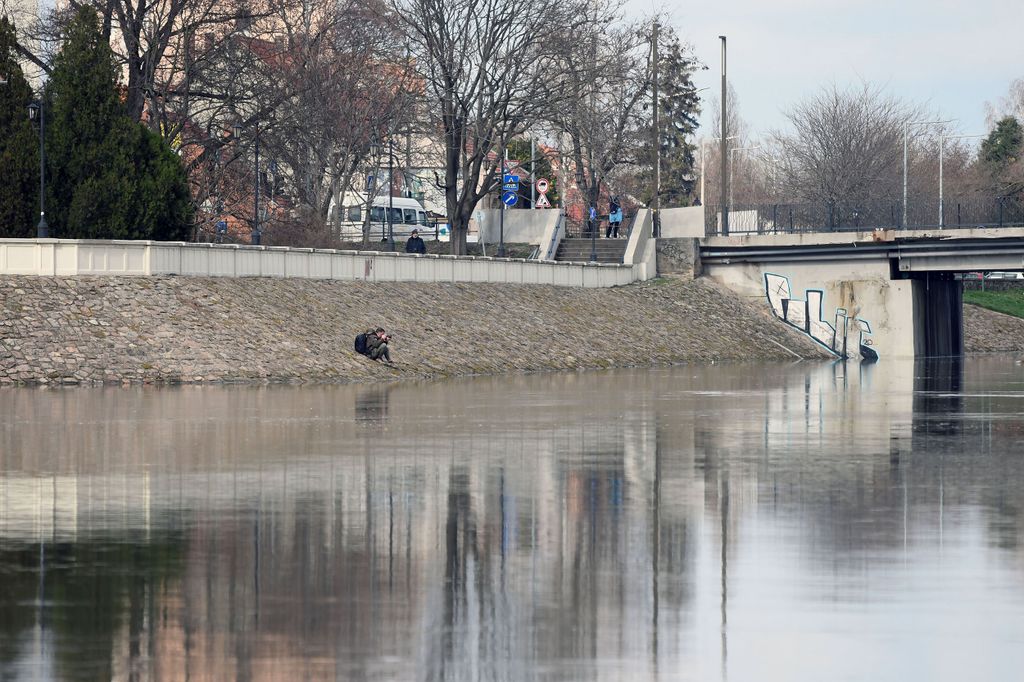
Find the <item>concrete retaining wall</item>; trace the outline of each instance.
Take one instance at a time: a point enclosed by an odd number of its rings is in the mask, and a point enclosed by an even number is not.
[[[538,209],[534,210],[520,209],[504,210],[504,242],[509,243],[527,243],[535,245],[541,244],[544,234],[558,221],[559,209]],[[493,244],[499,243],[501,232],[500,219],[501,209],[488,209],[478,211],[479,239],[482,243]]]
[[[262,277],[373,281],[382,282],[463,282],[541,284],[576,287],[608,287],[624,285],[644,278],[641,265],[564,263],[483,257],[464,257],[391,253],[181,243],[175,242],[6,239],[0,241],[0,275],[124,275],[133,276],[178,275],[205,277]]]

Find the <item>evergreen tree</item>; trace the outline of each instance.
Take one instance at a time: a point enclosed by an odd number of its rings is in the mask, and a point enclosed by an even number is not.
[[[690,142],[698,126],[698,117],[700,110],[700,100],[690,77],[699,65],[674,34],[670,34],[668,44],[661,47],[662,52],[659,56],[659,120],[662,161],[661,202],[662,207],[685,206],[692,204],[695,179],[694,164],[695,146]]]
[[[986,163],[996,167],[1004,167],[1020,157],[1024,143],[1024,132],[1019,121],[1012,116],[1007,116],[997,122],[996,126],[992,132],[981,144],[980,157]]]
[[[1019,121],[1013,116],[1008,116],[998,121],[993,131],[982,143],[979,157],[990,178],[992,189],[998,195],[1019,200],[1024,196],[1024,129]]]
[[[0,237],[34,237],[37,222],[39,157],[38,152],[38,140],[28,118],[28,107],[32,100],[32,91],[15,57],[15,29],[6,17],[0,17],[0,77],[8,82],[0,87],[0,180]]]
[[[64,44],[56,60],[47,93],[50,114],[47,127],[47,159],[51,179],[48,185],[48,213],[56,235],[66,238],[143,239],[179,240],[188,239],[192,214],[187,178],[177,157],[160,138],[129,118],[123,103],[115,57],[102,34],[95,11],[83,5],[68,24]]]

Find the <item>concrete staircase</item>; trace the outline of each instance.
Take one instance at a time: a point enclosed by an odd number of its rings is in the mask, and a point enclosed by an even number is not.
[[[563,239],[559,245],[555,258],[556,261],[584,262],[590,261],[592,246],[591,238],[575,238],[573,239]],[[627,245],[627,240],[623,238],[615,239],[604,239],[598,238],[596,242],[595,250],[598,262],[605,263],[623,263],[623,259]]]

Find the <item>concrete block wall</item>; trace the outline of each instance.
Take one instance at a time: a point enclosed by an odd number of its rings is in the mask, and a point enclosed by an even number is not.
[[[4,239],[0,241],[0,274],[65,276],[84,275],[119,275],[126,276],[178,275],[202,277],[266,277],[400,282],[469,282],[539,284],[573,287],[608,287],[624,285],[645,278],[646,265],[590,264],[484,257],[464,257],[394,253],[303,249],[296,248],[180,243],[176,242]]]

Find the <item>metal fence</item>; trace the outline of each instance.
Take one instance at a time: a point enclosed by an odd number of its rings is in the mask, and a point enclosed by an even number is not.
[[[591,238],[591,227],[588,220],[577,221],[567,217],[565,238]],[[618,231],[619,238],[628,238],[638,211],[624,211],[623,220]],[[604,238],[608,227],[608,214],[599,214],[596,219],[597,238]]]
[[[762,203],[734,207],[729,213],[729,234],[758,234],[868,230],[877,229],[927,229],[1024,226],[1024,200],[1010,197],[988,198],[948,199],[943,202],[941,217],[937,200],[909,202],[905,213],[902,201],[879,200],[858,202],[803,203]],[[705,215],[705,231],[708,236],[721,234],[721,213],[710,206]]]

